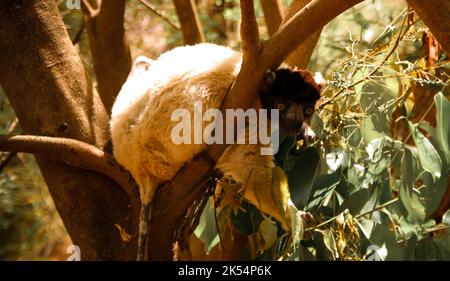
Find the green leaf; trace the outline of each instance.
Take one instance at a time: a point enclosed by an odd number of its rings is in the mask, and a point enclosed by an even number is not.
[[[236,215],[231,211],[231,220],[233,224],[238,232],[244,235],[250,235],[256,232],[259,226],[263,219],[260,213],[256,207],[244,201],[243,201]]]
[[[417,244],[417,240],[418,242],[417,236],[413,235],[406,243],[405,249],[404,250],[403,261],[411,261],[415,260],[415,248]]]
[[[336,244],[336,241],[332,231],[328,229],[326,230],[319,231],[323,234],[323,240],[324,244],[328,250],[332,253],[333,257],[337,257],[339,256]]]
[[[403,249],[397,242],[394,233],[389,230],[386,225],[381,224],[377,224],[373,230],[371,236],[369,240],[370,245],[372,245],[372,248],[377,250],[377,252],[383,260],[402,260],[403,256]]]
[[[449,210],[443,215],[442,219],[442,223],[449,225],[450,225],[450,210]]]
[[[294,146],[295,142],[295,137],[286,137],[281,143],[281,144],[277,153],[275,156],[276,162],[277,160],[278,165],[284,168],[284,164],[289,153]]]
[[[297,246],[300,242],[303,237],[304,230],[303,223],[300,212],[292,202],[293,201],[289,200],[288,205],[288,210],[291,220],[291,227],[292,245]]]
[[[340,182],[342,174],[342,172],[339,168],[336,172],[330,174],[319,176],[316,180],[313,187],[312,194],[307,205],[305,209],[313,212],[321,207],[326,199],[330,196]]]
[[[437,140],[441,148],[444,153],[447,166],[450,166],[450,106],[450,101],[444,96],[442,92],[440,92],[435,96],[436,112],[436,118],[437,122],[436,129]]]
[[[259,227],[259,233],[262,237],[264,241],[263,249],[261,250],[265,250],[271,247],[277,240],[277,233],[278,229],[272,220],[264,219],[261,223]]]
[[[373,193],[374,189],[373,188],[369,188],[367,189],[361,189],[351,194],[339,207],[336,212],[336,213],[340,213],[347,209],[349,210],[350,214],[355,215],[357,215],[369,201],[370,198]]]
[[[199,224],[193,233],[203,242],[205,252],[208,253],[215,246],[219,243],[220,239],[216,228],[215,219],[215,215],[214,206],[212,200],[208,200],[208,201],[201,215],[200,219]]]
[[[418,260],[429,261],[433,261],[437,260],[436,253],[437,250],[435,245],[432,240],[433,239],[428,238],[418,242],[418,243],[416,247],[416,259]]]
[[[420,132],[416,126],[409,122],[410,130],[411,128],[412,135],[417,147],[418,151],[419,159],[424,170],[430,172],[434,177],[439,178],[441,175],[442,163],[438,153],[434,147],[428,139]]]
[[[310,195],[315,180],[317,175],[319,164],[320,158],[315,148],[310,147],[303,151],[299,154],[293,167],[288,173],[288,180],[291,199],[297,208],[302,209],[304,208]]]
[[[415,161],[416,162],[410,150],[406,149],[403,156],[402,176],[403,178],[400,187],[399,197],[400,201],[406,209],[408,216],[408,221],[415,223],[423,223],[426,214],[424,206],[420,200],[418,192],[414,190],[415,186],[416,171],[418,171],[414,165]]]

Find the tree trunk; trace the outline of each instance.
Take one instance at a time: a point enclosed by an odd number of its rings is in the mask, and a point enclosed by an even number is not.
[[[178,17],[180,22],[184,40],[186,45],[193,45],[199,43],[206,41],[205,40],[200,21],[198,17],[197,8],[196,4],[194,0],[173,0]]]
[[[98,85],[98,91],[109,116],[115,98],[126,80],[131,69],[131,59],[129,47],[127,43],[123,24],[124,20],[125,4],[125,0],[109,0],[107,1],[102,1],[98,15],[86,15],[86,28],[89,40],[93,63]]]
[[[108,136],[108,116],[98,96],[93,93],[91,82],[87,76],[80,59],[70,40],[56,6],[55,1],[37,0],[12,0],[0,2],[0,81],[16,114],[25,134],[42,135],[72,138],[102,147]],[[134,259],[136,255],[136,235],[130,242],[123,242],[114,224],[118,224],[128,232],[134,235],[137,231],[137,215],[132,211],[129,198],[119,186],[109,179],[96,173],[73,168],[58,162],[51,161],[46,157],[36,157],[40,168],[59,213],[74,244],[80,246],[82,260],[108,260]]]

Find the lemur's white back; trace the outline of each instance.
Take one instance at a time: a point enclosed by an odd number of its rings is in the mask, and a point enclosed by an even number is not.
[[[132,173],[139,185],[149,184],[156,185],[173,177],[182,165],[205,148],[205,144],[175,145],[171,139],[171,131],[175,123],[170,121],[172,112],[179,108],[185,108],[193,115],[194,102],[202,101],[203,110],[220,107],[228,89],[238,73],[241,65],[241,54],[229,48],[211,44],[200,44],[193,46],[187,46],[176,48],[163,54],[156,60],[141,57],[136,60],[127,81],[123,86],[112,109],[111,130],[115,158]]]

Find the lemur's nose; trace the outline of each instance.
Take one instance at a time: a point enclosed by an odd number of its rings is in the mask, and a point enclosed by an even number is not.
[[[304,122],[294,121],[292,125],[292,129],[296,130],[300,130],[302,126],[302,123]]]

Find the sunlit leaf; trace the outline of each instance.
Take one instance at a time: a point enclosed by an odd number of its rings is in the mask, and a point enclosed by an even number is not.
[[[431,173],[435,177],[440,178],[441,174],[442,163],[439,155],[434,147],[428,139],[420,132],[416,126],[415,127],[410,121],[409,123],[413,138],[417,147],[418,151],[419,158],[422,165],[423,169]]]
[[[442,217],[442,223],[449,225],[450,225],[450,210],[448,210]]]
[[[425,208],[420,200],[418,192],[415,189],[415,179],[417,170],[414,165],[415,160],[412,154],[409,150],[405,150],[403,158],[402,174],[403,180],[400,187],[399,197],[401,202],[407,211],[408,215],[408,220],[414,223],[422,223],[425,218]]]
[[[450,101],[440,92],[435,96],[436,112],[436,119],[437,123],[436,128],[437,141],[438,141],[444,153],[447,165],[450,166],[450,121],[449,123],[450,117]]]
[[[385,253],[381,249],[385,248],[386,256],[385,260],[401,260],[403,256],[403,251],[402,246],[398,245],[397,241],[393,232],[389,231],[386,225],[381,224],[377,224],[373,230],[371,235],[369,241],[375,250],[380,251],[379,254]]]
[[[346,209],[348,209],[351,214],[354,215],[358,214],[368,202],[370,197],[373,193],[373,188],[368,188],[370,189],[361,189],[353,193],[341,204],[337,210],[337,213],[340,213]]]
[[[214,204],[213,206],[212,200],[208,200],[208,201],[201,215],[200,219],[199,224],[193,233],[203,242],[205,252],[207,253],[216,245],[220,242],[218,232],[216,228],[215,217]]]
[[[294,246],[298,245],[303,237],[304,227],[303,228],[303,223],[300,212],[292,202],[293,201],[289,201],[288,204],[288,209],[291,220],[291,228],[292,242]]]
[[[277,233],[278,229],[272,221],[267,219],[264,219],[261,223],[258,231],[261,239],[260,240],[260,250],[265,250],[271,247],[277,240]]]
[[[340,169],[336,171],[336,172],[318,177],[315,182],[309,201],[306,207],[307,210],[311,211],[316,210],[322,206],[324,202],[332,193],[336,187],[340,182],[340,180],[342,173]]]

